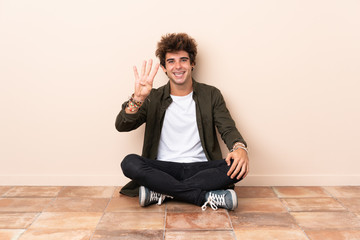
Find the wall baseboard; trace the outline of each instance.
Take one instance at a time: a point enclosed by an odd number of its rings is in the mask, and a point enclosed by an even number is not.
[[[123,186],[130,180],[120,174],[118,175],[81,175],[77,176],[73,175],[0,175],[0,185],[4,185],[17,186],[21,185],[50,186]],[[247,178],[236,185],[240,186],[331,186],[360,185],[360,175],[248,175]]]
[[[19,186],[122,186],[126,184],[129,180],[125,176],[118,174],[120,175],[0,175],[0,185]]]
[[[338,186],[353,185],[360,185],[360,175],[249,175],[241,182],[237,185],[252,186],[335,186],[340,185]]]

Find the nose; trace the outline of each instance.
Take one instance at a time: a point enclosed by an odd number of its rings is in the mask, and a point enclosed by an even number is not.
[[[175,64],[175,68],[177,68],[177,69],[181,67],[180,61],[176,61]]]

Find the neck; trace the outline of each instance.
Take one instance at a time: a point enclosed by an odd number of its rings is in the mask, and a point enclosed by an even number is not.
[[[179,85],[176,84],[171,81],[170,82],[170,94],[176,96],[185,96],[189,94],[193,91],[193,86],[192,81],[189,81],[187,84]]]

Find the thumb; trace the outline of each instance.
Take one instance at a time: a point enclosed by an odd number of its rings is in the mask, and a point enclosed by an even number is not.
[[[228,166],[230,166],[231,162],[231,153],[229,153],[226,158],[225,160]]]

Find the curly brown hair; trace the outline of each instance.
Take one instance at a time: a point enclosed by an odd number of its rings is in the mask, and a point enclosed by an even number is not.
[[[157,49],[155,53],[156,55],[160,60],[160,64],[164,67],[165,67],[165,61],[166,53],[170,53],[180,51],[182,50],[185,51],[189,54],[190,59],[190,63],[195,65],[196,64],[195,60],[197,52],[197,45],[196,41],[187,34],[185,33],[170,33],[172,34],[167,34],[163,36],[157,45]]]

